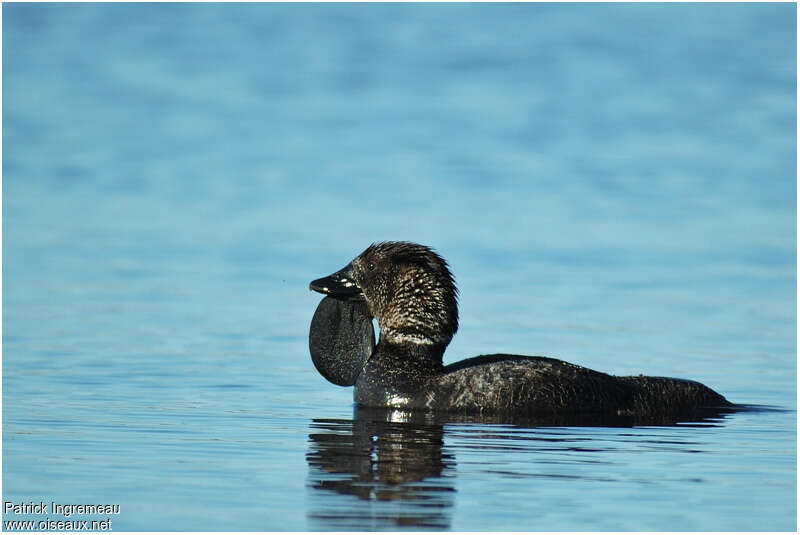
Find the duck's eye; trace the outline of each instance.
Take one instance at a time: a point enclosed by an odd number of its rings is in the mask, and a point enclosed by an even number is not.
[[[375,264],[371,262],[369,264],[368,262],[367,268],[371,271],[375,269]]]

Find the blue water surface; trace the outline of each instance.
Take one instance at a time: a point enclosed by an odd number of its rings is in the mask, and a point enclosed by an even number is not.
[[[796,530],[796,6],[792,4],[22,4],[3,4],[3,223],[2,498],[13,503],[119,504],[117,515],[3,514],[3,520],[112,520],[114,530]],[[610,373],[674,376],[699,380],[739,403],[771,407],[672,426],[533,426],[510,422],[422,420],[401,412],[383,417],[354,411],[351,390],[327,383],[311,365],[307,344],[309,322],[321,296],[308,292],[308,282],[341,267],[372,242],[396,239],[431,244],[449,261],[460,289],[460,330],[444,357],[446,362],[491,352],[548,355]]]

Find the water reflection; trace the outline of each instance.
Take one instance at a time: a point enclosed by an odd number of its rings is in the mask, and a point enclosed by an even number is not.
[[[310,528],[314,530],[395,530],[406,527],[417,529],[450,529],[456,482],[455,449],[484,451],[491,456],[523,450],[532,455],[515,473],[499,472],[491,467],[495,462],[489,457],[482,469],[486,477],[527,477],[599,479],[587,473],[575,474],[555,472],[549,470],[531,471],[538,463],[552,464],[554,451],[565,457],[557,463],[567,465],[605,462],[597,458],[585,458],[593,453],[621,452],[626,445],[651,449],[666,447],[692,451],[698,446],[680,439],[670,442],[646,429],[616,432],[612,444],[598,439],[597,433],[586,431],[590,427],[627,428],[644,425],[709,427],[719,425],[728,411],[708,411],[684,422],[666,421],[644,421],[623,417],[501,417],[439,416],[422,412],[355,408],[353,419],[314,419],[310,425],[308,460],[309,486],[313,490],[308,509]],[[450,446],[445,446],[445,435]]]
[[[308,455],[310,486],[316,490],[329,491],[368,502],[370,506],[350,500],[332,501],[326,496],[311,500],[308,516],[312,526],[318,522],[323,530],[347,529],[352,530],[395,529],[402,527],[443,529],[450,526],[449,510],[452,506],[455,459],[443,446],[443,425],[434,421],[429,415],[395,411],[373,411],[357,409],[352,420],[332,420],[316,419],[311,423],[310,448]]]

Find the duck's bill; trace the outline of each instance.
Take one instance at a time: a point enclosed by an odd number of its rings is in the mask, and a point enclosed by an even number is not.
[[[344,268],[326,277],[314,280],[310,284],[310,289],[333,297],[348,298],[360,297],[362,293],[361,289],[357,286],[352,277],[352,267],[349,265]]]

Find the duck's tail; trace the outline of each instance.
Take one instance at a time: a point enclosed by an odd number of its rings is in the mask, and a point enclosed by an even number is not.
[[[723,396],[703,384],[696,381],[663,377],[639,376],[618,377],[619,379],[631,385],[635,390],[633,411],[638,414],[657,414],[679,416],[689,415],[710,409],[732,409],[736,406]]]

